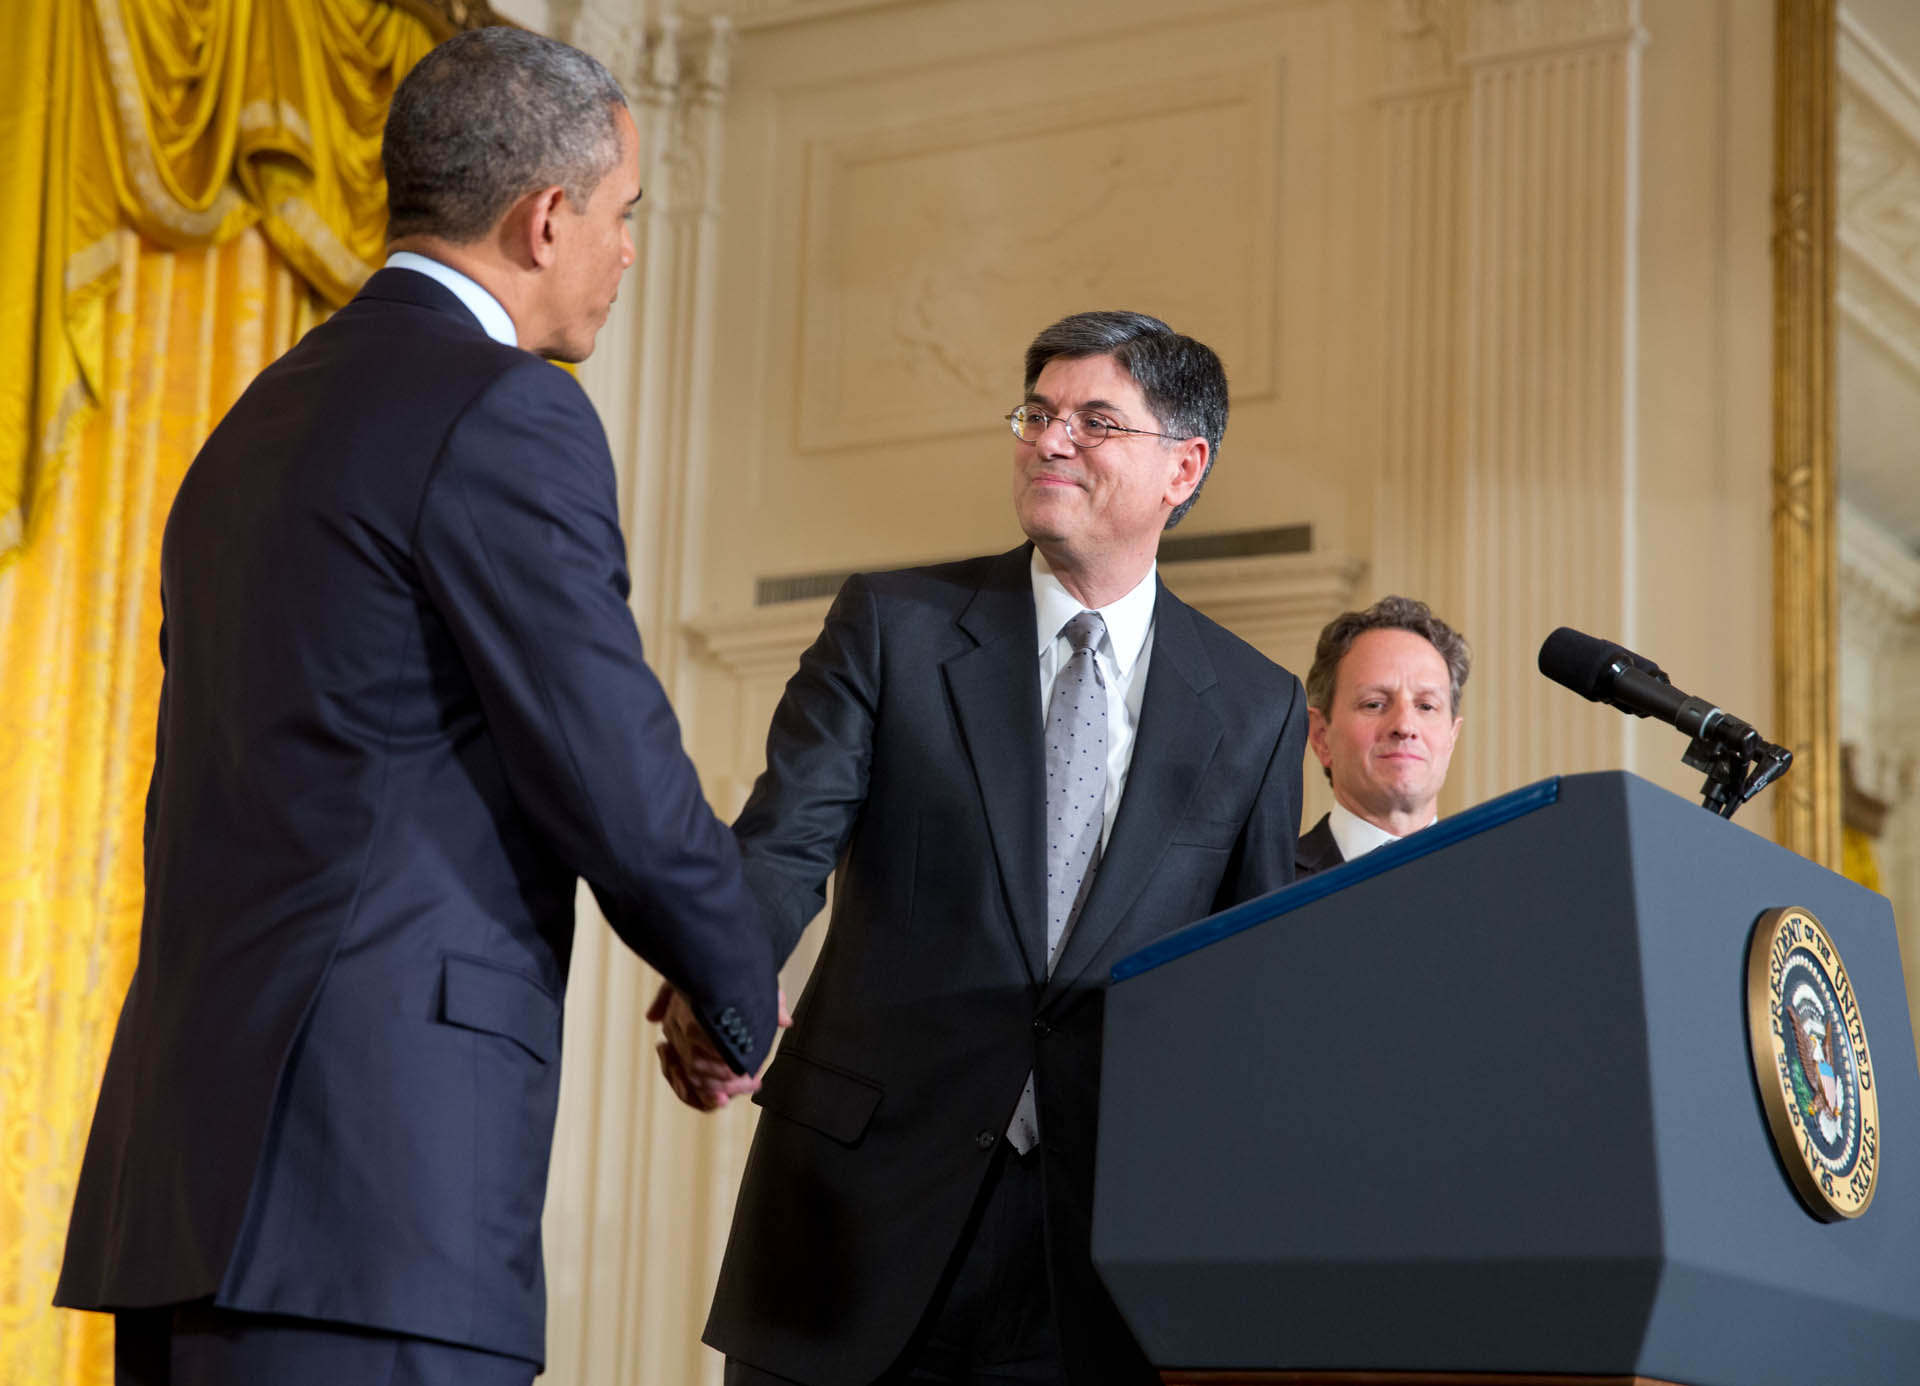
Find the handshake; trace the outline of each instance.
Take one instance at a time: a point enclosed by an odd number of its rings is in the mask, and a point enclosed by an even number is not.
[[[735,1073],[706,1034],[690,1005],[670,983],[662,983],[646,1013],[646,1019],[662,1027],[656,1051],[663,1074],[675,1095],[687,1105],[703,1112],[724,1107],[733,1097],[758,1091],[762,1079],[757,1075]],[[788,1029],[793,1022],[782,990],[779,997],[777,1026]]]

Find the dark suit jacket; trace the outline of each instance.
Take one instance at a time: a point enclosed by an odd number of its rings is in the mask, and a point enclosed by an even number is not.
[[[1341,865],[1345,860],[1330,827],[1330,814],[1324,814],[1313,828],[1299,838],[1295,855],[1296,876],[1302,878]]]
[[[221,1305],[379,1327],[539,1359],[545,1355],[540,1223],[553,1121],[577,878],[586,878],[619,935],[690,995],[721,1048],[743,1069],[761,1060],[774,1032],[773,955],[727,832],[710,814],[633,626],[611,460],[594,411],[573,379],[532,355],[491,341],[451,293],[423,275],[391,269],[256,380],[208,440],[183,482],[166,529],[161,566],[166,670],[147,813],[145,908],[138,961],[112,1048],[76,1198],[57,1303],[78,1308],[142,1307],[213,1295]]]
[[[789,952],[837,866],[833,920],[816,968],[756,1101],[763,1107],[705,1340],[746,1362],[805,1383],[868,1383],[898,1356],[929,1303],[1031,1069],[1036,1077],[1047,1207],[1046,1237],[1064,1349],[1075,1380],[1095,1386],[1154,1380],[1095,1275],[1088,1251],[1104,992],[1112,963],[1171,930],[1291,881],[1306,717],[1299,680],[1160,588],[1141,717],[1125,789],[1102,864],[1053,977],[1045,976],[1043,731],[1028,548],[995,557],[848,580],[780,704],[768,735],[768,764],[737,824],[750,884]]]

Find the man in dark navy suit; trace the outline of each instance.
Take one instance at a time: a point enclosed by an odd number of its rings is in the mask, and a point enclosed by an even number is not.
[[[1030,543],[994,557],[850,579],[788,686],[768,734],[768,764],[737,824],[751,884],[788,952],[835,879],[834,919],[788,1038],[772,1065],[705,1340],[726,1352],[729,1386],[862,1386],[875,1382],[1057,1382],[1127,1386],[1157,1381],[1095,1273],[1091,1257],[1092,1188],[1105,984],[1114,961],[1198,918],[1291,881],[1306,721],[1300,681],[1175,597],[1156,573],[1159,537],[1188,510],[1219,448],[1227,417],[1226,376],[1209,348],[1140,313],[1079,313],[1041,332],[1026,352],[1024,396],[1011,415],[1013,507]],[[665,1062],[678,1090],[701,1104],[728,1096],[675,1070],[702,1037],[669,1015]]]
[[[710,813],[632,622],[612,463],[596,414],[575,381],[543,359],[587,356],[633,254],[625,219],[640,195],[636,131],[618,84],[586,54],[526,32],[495,28],[458,36],[423,60],[396,92],[385,135],[392,257],[357,298],[259,377],[208,440],[179,489],[162,551],[164,682],[146,828],[146,904],[137,966],[114,1041],[75,1202],[57,1303],[116,1312],[121,1383],[528,1383],[545,1355],[540,1226],[558,1087],[564,992],[581,877],[622,939],[670,979],[721,1066],[746,1076],[764,1060],[777,1026],[775,960],[731,837]]]
[[[1435,822],[1438,799],[1462,723],[1461,698],[1471,667],[1467,642],[1419,600],[1387,595],[1366,610],[1341,613],[1322,630],[1306,683],[1310,722],[1309,742],[1333,789],[1335,806],[1298,840],[1295,870],[1303,877],[1327,870]]]

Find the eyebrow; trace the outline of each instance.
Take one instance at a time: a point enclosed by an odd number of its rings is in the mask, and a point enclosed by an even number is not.
[[[1124,407],[1103,399],[1098,398],[1085,401],[1076,406],[1076,410],[1098,410],[1117,414],[1125,412]],[[1045,406],[1050,410],[1056,407],[1052,399],[1035,391],[1029,391],[1026,396],[1026,402]]]

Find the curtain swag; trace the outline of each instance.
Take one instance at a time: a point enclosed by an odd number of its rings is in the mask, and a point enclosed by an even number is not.
[[[126,225],[163,247],[189,250],[221,245],[255,224],[300,277],[330,304],[345,303],[374,266],[384,241],[385,188],[379,162],[380,134],[391,90],[435,38],[419,17],[385,0],[12,0],[19,86],[0,105],[0,195],[23,214],[0,221],[0,353],[0,412],[0,568],[16,556],[80,423],[101,403],[106,315],[120,276],[116,232]]]

